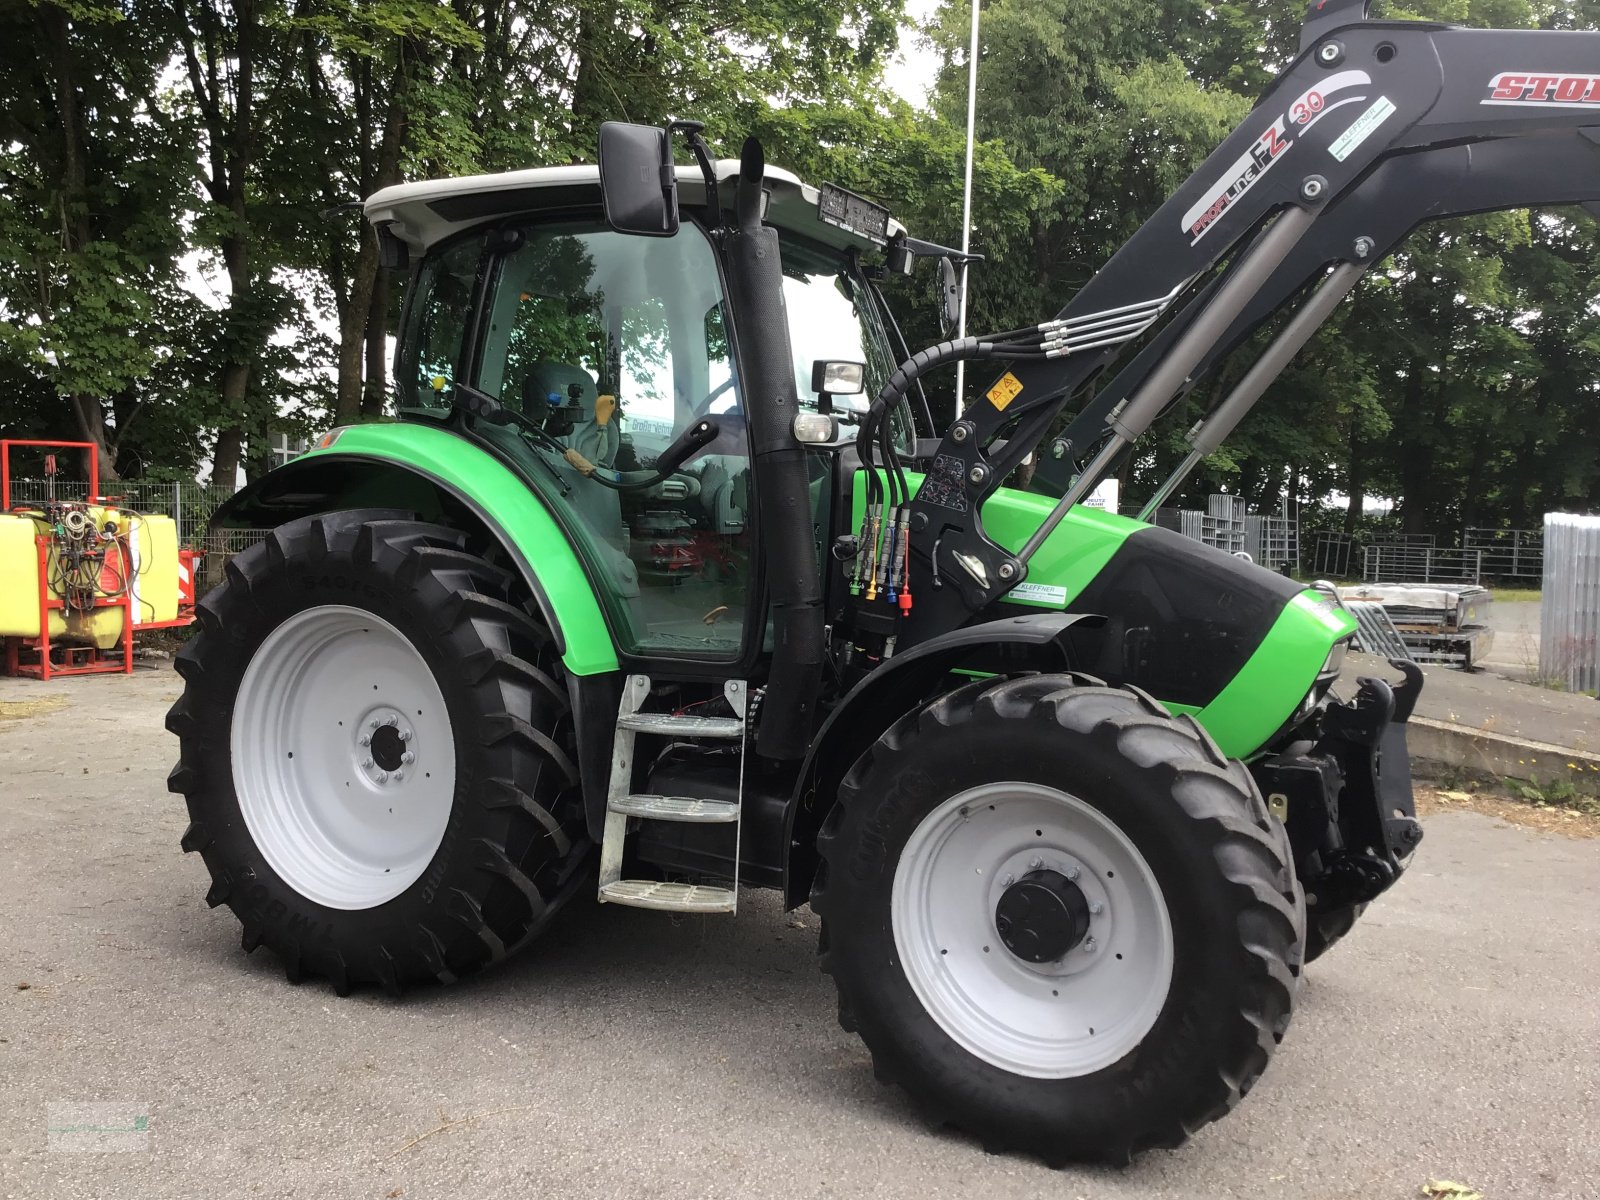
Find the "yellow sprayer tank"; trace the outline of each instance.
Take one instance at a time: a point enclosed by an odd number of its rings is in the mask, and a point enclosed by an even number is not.
[[[133,596],[134,625],[174,620],[178,609],[178,548],[175,522],[170,517],[135,515],[110,506],[89,506],[88,513],[100,529],[113,522],[128,562],[122,573]],[[39,515],[0,512],[0,637],[40,637],[39,606],[39,567],[35,538],[49,533],[49,526]],[[49,611],[49,631],[52,639],[91,644],[106,650],[117,644],[122,634],[123,608],[117,607],[80,612]],[[54,579],[58,553],[52,545],[45,560],[48,577]],[[52,586],[51,598],[60,599],[59,590]]]

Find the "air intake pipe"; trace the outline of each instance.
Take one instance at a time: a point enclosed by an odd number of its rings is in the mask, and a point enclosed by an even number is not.
[[[798,403],[783,295],[777,231],[762,224],[764,157],[760,144],[753,138],[744,142],[736,195],[734,227],[723,234],[730,300],[734,314],[741,397],[747,418],[757,493],[757,530],[763,545],[774,638],[773,658],[756,739],[757,754],[776,760],[802,759],[812,739],[824,652],[824,615],[811,512],[806,453],[792,434]]]

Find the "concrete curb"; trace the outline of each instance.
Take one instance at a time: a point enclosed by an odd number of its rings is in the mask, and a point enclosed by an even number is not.
[[[1408,724],[1408,745],[1413,758],[1477,772],[1547,784],[1565,781],[1584,794],[1600,796],[1600,753],[1583,751],[1413,715]]]

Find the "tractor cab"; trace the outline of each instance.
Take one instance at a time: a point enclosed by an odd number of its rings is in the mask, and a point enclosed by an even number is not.
[[[725,664],[758,655],[764,627],[750,426],[716,231],[722,214],[711,206],[711,186],[732,184],[737,161],[676,170],[681,220],[672,236],[638,237],[611,227],[604,217],[599,167],[570,166],[402,185],[374,194],[365,207],[388,243],[415,264],[396,358],[396,399],[401,419],[450,427],[488,448],[534,490],[569,536],[589,571],[621,653],[638,658]],[[902,356],[891,347],[887,310],[860,260],[880,247],[865,236],[818,219],[818,192],[783,170],[765,172],[766,219],[778,232],[783,266],[782,296],[799,411],[815,413],[823,403],[812,384],[819,362],[861,364],[866,391],[877,392]],[[808,497],[820,557],[829,522],[831,458],[813,454],[807,461]],[[651,479],[665,452],[698,422],[712,421],[711,436],[656,482]],[[464,388],[496,402],[486,413],[460,403]],[[908,445],[913,435],[908,405],[896,417],[897,435]],[[829,406],[850,421],[848,396]]]

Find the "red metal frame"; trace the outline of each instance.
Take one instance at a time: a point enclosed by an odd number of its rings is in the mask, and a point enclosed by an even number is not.
[[[7,675],[32,677],[47,681],[58,676],[116,673],[133,674],[133,600],[130,589],[118,598],[95,603],[90,609],[123,608],[120,662],[118,657],[102,658],[98,647],[70,645],[67,649],[69,664],[60,667],[52,663],[49,615],[53,610],[67,610],[66,600],[53,598],[49,590],[48,556],[52,540],[49,536],[35,536],[38,572],[40,635],[35,639],[13,637],[5,639],[5,670]],[[24,647],[37,652],[38,661],[25,663],[21,659]],[[73,664],[69,656],[81,655],[90,661]]]
[[[23,439],[0,439],[0,512],[11,510],[11,488],[10,451],[12,447],[46,447],[56,449],[80,449],[88,451],[88,466],[89,482],[88,501],[95,504],[100,498],[98,463],[98,447],[95,443]]]
[[[108,656],[93,645],[70,644],[62,648],[68,657],[67,665],[56,666],[51,659],[50,612],[68,609],[64,600],[51,597],[49,583],[49,549],[53,541],[48,535],[35,537],[38,566],[39,637],[4,637],[4,674],[49,680],[60,676],[114,673],[133,674],[134,633],[139,629],[159,629],[186,626],[194,621],[192,608],[169,621],[136,624],[132,587],[125,589],[121,597],[93,603],[91,610],[118,608],[124,610],[119,654]],[[88,451],[88,503],[101,502],[97,447],[94,443],[23,439],[0,439],[0,512],[12,511],[10,453],[13,446]],[[37,655],[37,661],[23,662],[24,651]]]

